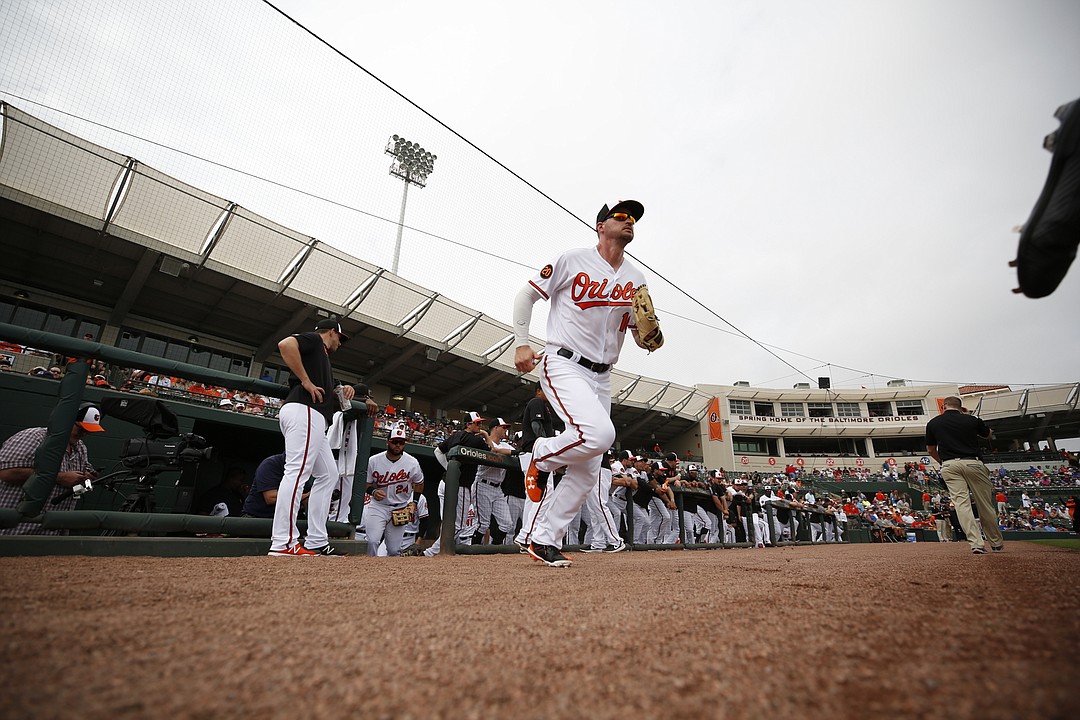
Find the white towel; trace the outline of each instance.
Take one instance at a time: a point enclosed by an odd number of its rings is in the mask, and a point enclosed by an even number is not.
[[[339,499],[333,500],[330,507],[329,521],[348,522],[351,503],[358,442],[357,420],[345,421],[343,412],[335,412],[330,428],[326,432],[331,449],[337,450],[338,481],[336,487],[340,495]]]

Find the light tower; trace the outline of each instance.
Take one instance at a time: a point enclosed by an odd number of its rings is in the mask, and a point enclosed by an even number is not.
[[[392,267],[392,272],[397,275],[401,244],[408,190],[410,183],[425,188],[427,178],[433,171],[433,167],[437,156],[427,151],[417,143],[411,142],[396,134],[391,136],[385,148],[385,153],[392,156],[394,160],[389,169],[389,174],[404,180],[404,186]]]

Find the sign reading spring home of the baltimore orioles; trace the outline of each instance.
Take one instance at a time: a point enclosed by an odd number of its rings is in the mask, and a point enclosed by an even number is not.
[[[733,415],[733,421],[742,424],[777,425],[790,426],[800,425],[804,426],[823,425],[857,425],[874,426],[882,424],[891,424],[914,423],[920,421],[920,416],[915,415],[901,416],[866,417],[781,417],[746,415]]]

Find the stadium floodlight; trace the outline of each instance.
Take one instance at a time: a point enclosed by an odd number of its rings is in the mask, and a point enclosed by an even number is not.
[[[404,186],[392,267],[391,271],[396,275],[398,271],[401,244],[408,190],[410,184],[425,187],[428,176],[433,172],[436,156],[426,150],[417,143],[408,140],[394,133],[387,144],[384,152],[394,158],[388,173],[403,180]]]

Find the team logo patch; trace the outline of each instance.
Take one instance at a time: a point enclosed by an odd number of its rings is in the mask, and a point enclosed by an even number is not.
[[[540,272],[540,277],[547,279],[551,277],[553,273],[553,265],[549,264],[544,266]]]

